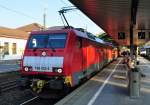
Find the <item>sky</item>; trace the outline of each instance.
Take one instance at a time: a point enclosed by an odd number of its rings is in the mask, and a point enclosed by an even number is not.
[[[37,22],[37,23],[42,24],[43,24],[43,18],[44,8],[46,8],[46,26],[49,27],[54,26],[58,26],[63,25],[62,21],[58,12],[62,7],[66,7],[71,6],[73,5],[67,0],[0,0],[0,26],[12,28],[16,28],[21,26]],[[94,34],[102,33],[104,31],[101,29],[85,15],[79,10],[73,10],[75,11],[70,11],[65,14],[66,17],[70,25],[74,27],[80,27],[86,29]]]

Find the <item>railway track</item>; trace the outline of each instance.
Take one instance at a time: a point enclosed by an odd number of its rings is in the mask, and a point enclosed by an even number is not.
[[[13,89],[17,87],[17,81],[16,80],[13,80],[9,81],[0,83],[0,92],[5,92],[9,90]]]

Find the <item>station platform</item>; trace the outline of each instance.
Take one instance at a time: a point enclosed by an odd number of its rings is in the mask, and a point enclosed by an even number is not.
[[[122,64],[122,58],[119,58],[115,61],[110,64],[106,67],[99,73],[81,86],[71,93],[55,104],[56,105],[149,105],[150,103],[150,61],[147,60],[141,57],[139,57],[140,64],[139,67],[141,70],[142,74],[145,74],[145,77],[142,77],[141,80],[141,93],[139,98],[134,99],[129,96],[129,94],[127,86],[127,66],[124,64]]]

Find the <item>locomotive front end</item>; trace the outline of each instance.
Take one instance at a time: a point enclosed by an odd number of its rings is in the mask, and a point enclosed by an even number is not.
[[[49,32],[37,32],[35,33],[31,33],[31,34],[28,40],[24,54],[22,61],[21,68],[20,72],[22,77],[19,82],[21,87],[26,87],[30,88],[34,91],[38,93],[42,92],[44,88],[45,89],[51,89],[62,90],[65,86],[69,87],[71,83],[71,81],[70,77],[66,75],[64,64],[65,60],[67,40],[67,36],[68,36],[66,32],[57,32],[53,33]]]

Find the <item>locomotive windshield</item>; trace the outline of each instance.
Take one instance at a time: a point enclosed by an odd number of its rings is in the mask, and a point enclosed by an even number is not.
[[[66,39],[66,34],[64,33],[62,34],[46,34],[42,35],[44,34],[40,35],[32,35],[29,40],[28,47],[28,48],[32,48],[30,49],[35,48],[64,48],[65,47]]]

